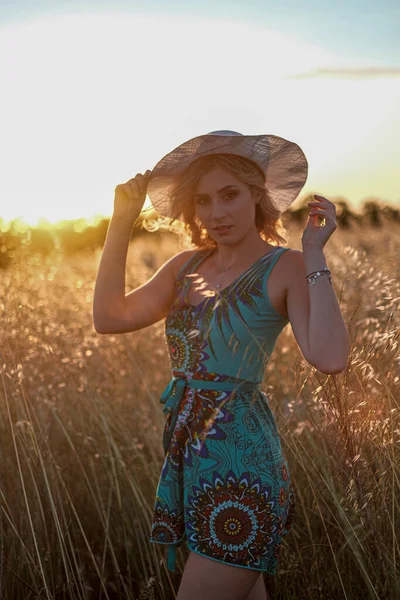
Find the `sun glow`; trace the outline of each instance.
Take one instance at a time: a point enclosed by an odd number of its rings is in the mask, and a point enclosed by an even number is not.
[[[0,158],[3,169],[0,181],[0,217],[10,219],[19,216],[33,225],[40,216],[52,221],[112,213],[114,186],[154,166],[161,157],[186,139],[212,130],[226,128],[248,133],[274,133],[300,143],[309,160],[311,172],[306,186],[327,195],[334,185],[345,195],[352,170],[364,171],[364,177],[349,187],[358,198],[369,193],[396,195],[394,172],[388,166],[400,132],[397,104],[400,98],[398,79],[360,81],[329,79],[301,79],[294,76],[320,68],[339,68],[345,65],[342,58],[279,33],[248,24],[202,20],[100,13],[96,15],[73,15],[36,20],[0,29],[0,74],[3,92],[0,98]],[[385,178],[377,176],[380,168]]]

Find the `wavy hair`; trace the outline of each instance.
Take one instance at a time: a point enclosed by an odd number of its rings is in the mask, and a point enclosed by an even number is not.
[[[195,212],[195,207],[192,198],[201,177],[214,167],[219,166],[230,172],[249,188],[253,198],[257,201],[255,215],[255,225],[261,237],[267,242],[272,241],[278,245],[287,243],[285,228],[281,218],[281,213],[275,208],[270,199],[266,186],[266,178],[264,173],[253,161],[237,155],[229,154],[213,154],[200,157],[191,163],[180,176],[171,193],[171,207],[172,219],[166,229],[184,234],[196,248],[216,247],[216,241],[210,237],[197,218]],[[177,219],[183,223],[183,227],[174,228],[173,224]]]

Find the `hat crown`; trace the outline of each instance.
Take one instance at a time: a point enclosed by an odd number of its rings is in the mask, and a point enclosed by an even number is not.
[[[241,133],[229,130],[219,130],[211,132],[205,135],[212,135],[231,136],[237,135],[244,136]]]

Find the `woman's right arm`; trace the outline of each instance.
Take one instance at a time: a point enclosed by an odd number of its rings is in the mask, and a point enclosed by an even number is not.
[[[145,199],[148,177],[146,172],[144,176],[140,174],[126,183],[117,186],[115,191],[114,212],[110,222],[96,280],[93,303],[93,321],[96,331],[103,334],[132,332],[148,326],[165,317],[175,297],[177,272],[182,265],[191,255],[192,251],[184,251],[167,261],[146,284],[125,295],[125,282],[126,262],[131,232],[134,223],[139,215]]]

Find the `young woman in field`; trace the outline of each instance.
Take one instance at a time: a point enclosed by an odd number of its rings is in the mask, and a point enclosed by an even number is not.
[[[340,373],[346,366],[350,350],[349,337],[339,307],[322,249],[336,228],[335,205],[321,195],[310,205],[310,216],[302,236],[302,252],[278,245],[286,240],[277,233],[281,215],[297,197],[307,178],[307,161],[299,146],[275,135],[244,136],[236,132],[220,131],[190,139],[159,161],[155,168],[116,187],[114,209],[96,281],[93,313],[95,329],[100,333],[121,333],[139,330],[165,318],[165,329],[173,378],[160,398],[167,416],[163,438],[165,457],[156,494],[150,541],[169,545],[168,567],[174,571],[175,548],[186,539],[190,551],[178,593],[178,600],[265,600],[267,596],[261,572],[275,573],[282,537],[289,532],[294,514],[295,496],[274,418],[265,394],[260,387],[266,366],[280,332],[289,322],[304,358],[323,373]],[[183,221],[195,248],[180,253],[168,260],[147,283],[125,295],[126,258],[132,226],[142,209],[146,192],[158,213]],[[322,227],[318,217],[326,219]]]

